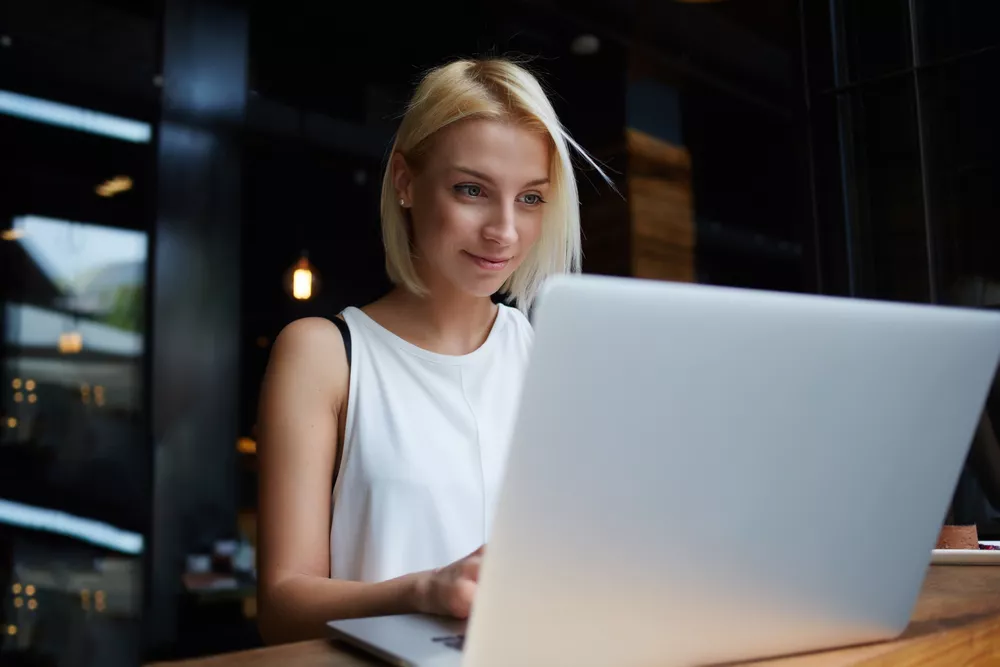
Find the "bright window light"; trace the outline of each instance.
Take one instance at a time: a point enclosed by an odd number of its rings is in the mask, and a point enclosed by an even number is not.
[[[0,112],[15,117],[110,137],[136,143],[149,143],[152,134],[151,125],[140,121],[116,116],[92,110],[19,94],[8,91],[0,90]]]
[[[119,552],[135,555],[141,554],[143,550],[144,540],[141,534],[124,530],[96,520],[78,517],[61,511],[43,508],[0,499],[0,523],[72,537]]]

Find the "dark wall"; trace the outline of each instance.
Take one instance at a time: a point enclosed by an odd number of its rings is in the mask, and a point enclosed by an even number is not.
[[[816,151],[817,208],[823,235],[824,272],[831,292],[878,298],[977,305],[995,300],[991,284],[1000,280],[1000,245],[995,221],[1000,204],[993,192],[1000,171],[1000,99],[994,89],[1000,70],[1000,33],[994,29],[1000,19],[1000,5],[964,0],[896,0],[878,3],[861,0],[831,0],[827,2],[802,2],[811,113]]]
[[[388,291],[390,285],[385,273],[378,212],[382,164],[376,159],[336,152],[303,142],[276,143],[260,136],[248,138],[244,148],[243,234],[242,238],[241,297],[240,435],[253,436],[259,387],[274,338],[287,323],[303,317],[333,317],[346,306],[367,304]],[[298,302],[289,295],[286,274],[304,252],[313,266],[319,283],[312,299]],[[242,505],[255,508],[255,484],[246,480]]]
[[[1000,178],[1000,96],[995,92],[1000,70],[1000,5],[969,0],[835,0],[816,2],[802,1],[814,151],[815,202],[820,234],[823,276],[829,292],[874,298],[978,307],[1000,304],[1000,201],[995,192]],[[1000,514],[987,502],[978,479],[985,474],[997,474],[972,459],[962,475],[953,504],[953,521],[978,524],[981,536],[1000,536]]]
[[[809,189],[808,117],[803,95],[797,3],[777,0],[736,3],[639,3],[637,7],[631,56],[630,125],[684,149],[690,156],[690,187],[693,200],[695,280],[703,283],[788,291],[815,291],[821,289],[813,255],[815,243]],[[647,87],[651,81],[661,93],[651,95]]]
[[[186,553],[209,552],[212,541],[236,532],[235,452],[239,350],[241,183],[239,132],[246,101],[247,15],[223,2],[167,0],[163,17],[163,61],[164,95],[158,145],[158,207],[154,231],[153,334],[150,385],[154,471],[153,524],[147,586],[146,638],[153,649],[167,648],[176,640],[177,608]]]

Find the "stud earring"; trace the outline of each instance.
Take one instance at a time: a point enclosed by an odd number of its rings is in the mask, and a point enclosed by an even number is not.
[[[404,208],[406,207],[405,202],[405,200],[401,198],[399,201],[399,205]]]

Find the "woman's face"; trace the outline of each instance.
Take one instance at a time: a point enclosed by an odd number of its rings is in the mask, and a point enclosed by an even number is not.
[[[476,119],[457,123],[442,130],[434,139],[418,170],[411,169],[400,155],[394,155],[394,182],[399,197],[411,212],[415,267],[430,289],[443,280],[461,291],[477,296],[489,296],[496,292],[521,263],[540,235],[545,198],[549,190],[550,143],[546,135],[515,125],[492,120]]]

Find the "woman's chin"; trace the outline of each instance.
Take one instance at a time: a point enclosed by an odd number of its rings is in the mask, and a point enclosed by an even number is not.
[[[499,292],[502,286],[502,282],[494,287],[486,288],[478,288],[474,290],[469,290],[469,293],[474,296],[482,298],[486,298],[491,297],[498,292]]]
[[[463,291],[475,297],[491,297],[499,291],[509,276],[504,275],[489,279],[470,280],[465,282],[462,286]]]

